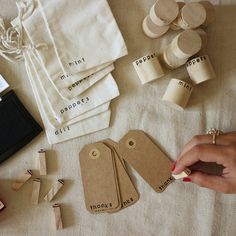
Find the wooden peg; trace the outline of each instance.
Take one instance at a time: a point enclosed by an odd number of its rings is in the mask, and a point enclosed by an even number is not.
[[[0,212],[5,209],[5,204],[4,206],[3,202],[0,201]]]
[[[176,79],[172,79],[169,84],[165,93],[162,99],[164,101],[168,104],[175,108],[179,110],[184,110],[187,104],[193,90],[193,87],[189,84],[183,81]]]
[[[147,55],[138,59],[134,62],[133,61],[133,65],[137,73],[142,84],[145,84],[152,81],[164,76],[164,73],[159,61],[155,53],[153,54]]]
[[[147,16],[143,21],[143,31],[148,37],[153,38],[158,38],[165,34],[169,29],[170,27],[168,25],[164,26],[159,26],[153,23],[150,17],[151,16]]]
[[[187,168],[186,170],[185,170],[181,173],[177,175],[172,174],[172,175],[176,180],[186,178],[187,177],[191,174],[191,170]]]
[[[48,193],[44,198],[44,200],[49,202],[52,201],[52,200],[64,184],[64,180],[60,179],[59,179],[56,184],[52,187]]]
[[[181,59],[177,57],[176,56],[173,52],[172,47],[171,49],[172,45],[169,45],[164,51],[162,55],[162,59],[165,64],[167,68],[171,69],[175,69],[178,68],[186,63],[188,59]]]
[[[54,203],[53,208],[55,219],[55,225],[57,230],[63,229],[63,226],[61,214],[61,208],[59,204],[55,204]]]
[[[193,29],[197,28],[203,24],[206,20],[206,11],[204,7],[200,4],[196,2],[189,2],[191,3],[186,3],[181,9],[178,16],[174,22],[172,23],[175,25],[177,25],[183,29],[187,30],[188,29]]]
[[[34,205],[38,205],[39,199],[40,190],[41,182],[40,178],[35,178],[33,182],[33,186],[31,199],[31,203]]]
[[[156,25],[163,26],[168,25],[173,21],[174,21],[176,17],[177,17],[179,12],[179,8],[175,0],[158,0],[153,6],[150,11],[150,16],[154,24],[155,23]]]
[[[27,170],[26,172],[19,176],[13,184],[12,187],[12,189],[16,191],[20,189],[31,177],[33,174],[31,170]]]
[[[186,64],[187,70],[191,80],[192,80],[195,85],[216,78],[216,76],[215,72],[211,63],[208,55],[204,55],[199,57],[198,57],[191,60]]]
[[[187,59],[191,57],[201,50],[202,44],[201,38],[198,33],[192,30],[186,30],[177,35],[172,41],[171,44],[171,48],[176,57],[182,59]]]
[[[38,159],[39,167],[40,175],[43,176],[47,175],[47,171],[46,158],[46,154],[45,150],[41,149],[42,150],[38,151]]]
[[[203,22],[203,26],[207,27],[207,26],[213,22],[214,22],[214,21],[216,17],[216,11],[215,7],[211,2],[207,1],[200,1],[199,3],[205,8],[206,12],[206,19],[204,23]]]
[[[175,30],[179,30],[182,28],[175,22],[177,21],[173,21],[170,25],[170,27],[171,29],[177,31]],[[184,6],[186,4],[183,2],[177,2],[179,9],[179,13],[180,11]]]

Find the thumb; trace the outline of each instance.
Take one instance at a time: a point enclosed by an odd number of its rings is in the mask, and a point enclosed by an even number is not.
[[[214,190],[218,192],[227,193],[229,193],[230,189],[230,185],[226,178],[222,176],[218,176],[206,174],[201,172],[193,172],[189,177],[193,183],[194,183],[201,187],[208,188]]]

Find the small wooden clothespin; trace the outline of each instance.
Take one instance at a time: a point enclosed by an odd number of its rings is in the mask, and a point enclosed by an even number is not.
[[[0,201],[0,212],[5,209],[5,204],[4,206],[3,202]]]
[[[52,186],[52,187],[45,197],[44,196],[44,200],[50,202],[55,196],[64,184],[64,180],[60,179],[59,179],[56,184]]]
[[[61,210],[60,204],[54,204],[53,207],[53,209],[55,217],[55,225],[57,230],[63,229],[63,225],[62,221]]]
[[[40,178],[35,178],[33,182],[33,186],[31,199],[31,203],[34,205],[38,205],[39,199],[40,190],[41,182]]]
[[[42,150],[38,151],[38,160],[40,175],[43,176],[47,175],[47,171],[46,158],[46,153],[44,149],[40,149]]]
[[[17,178],[15,182],[13,183],[12,188],[12,189],[16,191],[20,189],[32,176],[33,174],[32,170],[28,170],[25,172]]]
[[[176,180],[181,179],[188,177],[191,173],[191,170],[189,169],[184,170],[182,173],[181,173],[177,175],[172,174],[172,175]]]

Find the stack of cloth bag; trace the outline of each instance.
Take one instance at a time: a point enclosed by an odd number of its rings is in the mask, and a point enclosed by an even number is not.
[[[17,0],[18,13],[18,17],[11,22],[12,27],[6,30],[3,21],[0,19],[0,33],[5,36],[0,45],[0,54],[8,60],[24,60],[27,72],[37,103],[45,128],[46,133],[50,144],[54,144],[101,130],[109,127],[111,112],[109,107],[111,100],[119,96],[119,90],[115,81],[111,73],[114,69],[114,62],[127,54],[127,49],[123,38],[108,4],[106,0],[75,0],[71,1],[65,0]]]

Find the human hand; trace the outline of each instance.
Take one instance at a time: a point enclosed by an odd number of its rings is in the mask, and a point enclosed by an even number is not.
[[[221,134],[216,137],[216,145],[212,144],[212,135],[198,135],[194,137],[190,142],[186,144],[176,163],[175,167],[172,171],[173,174],[179,174],[183,171],[196,163],[200,161],[205,162],[211,162],[216,163],[224,167],[222,176],[211,175],[197,171],[193,171],[188,178],[183,179],[183,181],[188,182],[192,182],[202,187],[209,188],[219,192],[231,194],[236,192],[236,132]]]

